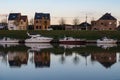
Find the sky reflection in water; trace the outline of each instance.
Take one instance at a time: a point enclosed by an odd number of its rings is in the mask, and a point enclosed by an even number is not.
[[[115,45],[111,46],[112,45],[107,45],[109,47],[106,47],[106,45],[60,45],[42,44],[31,44],[19,45],[15,44],[13,45],[6,45],[0,46],[0,80],[119,80],[120,78],[119,76],[120,72],[120,50],[120,46]]]

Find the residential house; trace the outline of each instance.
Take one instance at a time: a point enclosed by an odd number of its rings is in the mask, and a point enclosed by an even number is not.
[[[91,28],[91,24],[87,23],[88,22],[84,22],[80,24],[78,28],[80,30],[90,30]]]
[[[74,30],[74,26],[72,25],[65,25],[65,30]]]
[[[119,26],[118,24],[117,30],[120,30],[120,20],[119,22]]]
[[[50,14],[48,13],[35,13],[34,22],[34,30],[47,30],[50,26]]]
[[[19,25],[19,22],[21,14],[22,13],[10,13],[8,19],[8,30],[19,30],[19,26],[18,28]]]
[[[20,18],[19,23],[19,28],[17,29],[22,30],[27,30],[28,24],[28,18],[25,14],[23,17],[23,14]]]
[[[91,22],[92,26],[92,30],[116,30],[117,24],[117,19],[110,14],[111,13],[106,13],[106,14],[101,17],[101,18],[96,21],[93,21]]]

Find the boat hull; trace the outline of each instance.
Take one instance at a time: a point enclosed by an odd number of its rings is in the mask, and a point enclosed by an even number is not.
[[[20,41],[0,41],[0,43],[18,43]]]
[[[59,40],[60,44],[64,44],[77,45],[83,45],[87,42],[83,41],[60,41]]]

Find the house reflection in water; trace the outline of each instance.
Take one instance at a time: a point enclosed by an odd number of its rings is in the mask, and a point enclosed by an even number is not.
[[[43,67],[50,67],[50,53],[48,52],[34,52],[34,60],[35,66],[36,68]]]
[[[10,67],[21,67],[21,65],[24,65],[22,64],[27,65],[28,61],[28,59],[29,55],[27,53],[23,52],[15,52],[13,53],[8,53],[8,60]]]
[[[114,64],[115,64],[117,60],[116,57],[117,59],[116,53],[108,53],[104,52],[106,53],[95,53],[91,54],[91,57],[92,61],[97,61],[102,64],[105,68],[109,68]]]

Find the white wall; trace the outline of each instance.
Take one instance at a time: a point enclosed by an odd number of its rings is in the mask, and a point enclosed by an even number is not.
[[[18,27],[14,24],[15,20],[9,20],[8,23],[8,30],[18,30]]]

